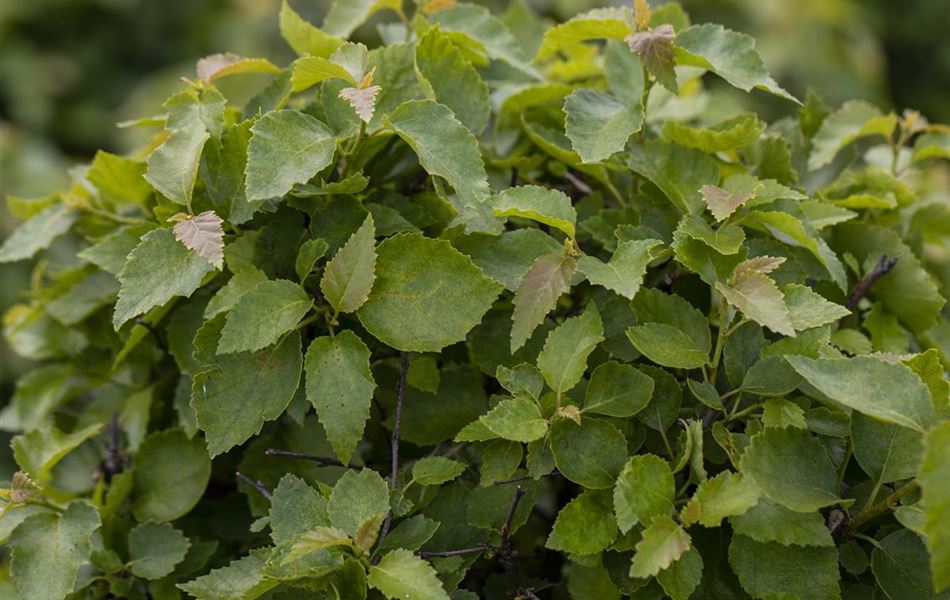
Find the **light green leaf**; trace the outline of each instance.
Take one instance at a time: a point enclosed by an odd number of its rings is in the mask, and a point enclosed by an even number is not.
[[[278,418],[290,403],[298,386],[302,367],[302,359],[300,335],[293,331],[278,344],[256,353],[246,352],[216,356],[206,370],[194,376],[192,402],[199,429],[204,430],[210,456],[216,456],[245,441],[259,432],[264,422]],[[239,397],[242,402],[234,402]]]
[[[307,240],[303,243],[298,252],[295,262],[295,271],[299,280],[302,284],[306,278],[312,271],[317,261],[324,256],[330,246],[325,240],[321,238]]]
[[[741,458],[741,471],[752,478],[770,499],[796,511],[809,512],[841,502],[837,492],[837,472],[824,446],[808,432],[795,428],[768,428],[752,437],[751,442]]]
[[[88,561],[92,550],[91,539],[94,533],[100,526],[100,519],[96,509],[90,504],[78,501],[70,504],[62,514],[49,512],[31,515],[14,529],[10,539],[10,572],[17,592],[21,598],[28,599],[61,600],[73,591],[80,566]]]
[[[482,132],[487,124],[491,108],[488,86],[471,63],[465,58],[460,50],[453,44],[450,36],[444,33],[437,26],[430,29],[419,39],[415,49],[415,66],[420,79],[427,88],[430,98],[450,108],[456,117],[464,126],[477,135]]]
[[[683,217],[677,228],[677,233],[701,241],[719,253],[725,255],[733,255],[739,253],[745,241],[744,229],[734,224],[723,224],[716,229],[712,228],[702,217],[696,214],[691,214]]]
[[[383,595],[392,600],[449,600],[449,596],[445,591],[433,567],[427,562],[406,549],[398,549],[385,554],[378,564],[370,567],[367,579],[370,586],[380,591]]]
[[[654,257],[653,252],[663,243],[653,239],[631,240],[620,242],[610,260],[606,264],[592,256],[583,256],[577,261],[578,268],[592,284],[602,286],[632,300],[640,289],[647,267]]]
[[[326,265],[320,284],[324,296],[337,312],[354,312],[365,302],[372,288],[375,277],[374,269],[376,261],[375,238],[375,227],[371,213],[359,229],[353,234],[347,242]]]
[[[729,548],[729,562],[743,587],[753,598],[766,598],[793,597],[802,600],[837,600],[841,598],[839,583],[840,578],[836,548],[785,546],[775,543],[760,543],[742,535],[734,535]]]
[[[756,505],[759,500],[761,492],[753,480],[738,473],[724,471],[714,477],[701,482],[691,498],[681,511],[680,520],[686,527],[696,522],[705,527],[719,527],[724,518],[741,515]]]
[[[711,128],[693,127],[671,120],[664,123],[662,130],[662,135],[665,140],[683,146],[711,154],[745,148],[758,140],[765,129],[765,123],[752,114],[733,118]]]
[[[348,38],[353,31],[378,11],[388,9],[401,12],[401,3],[396,0],[334,0],[325,18],[322,29],[327,34],[341,38]]]
[[[55,204],[44,209],[23,223],[7,237],[0,249],[0,263],[12,262],[31,258],[39,251],[48,248],[55,239],[67,232],[78,219],[79,213],[67,205]]]
[[[474,263],[492,278],[504,284],[509,291],[516,291],[523,278],[534,262],[542,255],[557,253],[563,250],[563,245],[559,243],[551,236],[538,229],[527,228],[507,231],[498,236],[475,234],[457,237],[452,243],[460,250],[471,257]]]
[[[653,518],[651,524],[642,531],[642,538],[636,545],[636,551],[629,573],[631,577],[643,578],[657,575],[661,571],[667,568],[685,554],[692,546],[691,538],[688,533],[669,516],[661,515]]]
[[[775,283],[766,274],[784,262],[784,258],[760,257],[741,262],[734,270],[728,284],[717,282],[715,287],[729,303],[737,308],[748,318],[778,333],[794,337],[795,331],[784,296]]]
[[[307,555],[330,548],[345,546],[353,546],[353,541],[347,533],[337,528],[324,526],[319,526],[304,532],[295,540],[283,559],[286,562],[297,560]]]
[[[878,357],[864,356],[850,358],[812,359],[802,356],[786,356],[786,361],[810,384],[825,396],[847,407],[886,422],[923,432],[928,429],[933,419],[933,406],[928,389],[916,374],[903,364],[889,362]]]
[[[249,201],[265,200],[287,194],[295,184],[305,183],[332,162],[336,148],[336,140],[327,126],[311,116],[294,110],[280,110],[266,114],[251,127],[252,136],[248,146],[248,159],[246,169],[246,194]]]
[[[430,16],[431,21],[440,25],[443,30],[457,32],[465,35],[452,38],[471,46],[471,50],[482,56],[486,55],[493,60],[500,60],[515,68],[534,80],[542,80],[541,75],[529,64],[529,60],[518,40],[501,19],[493,15],[486,7],[468,3],[456,3],[453,7],[439,11]]]
[[[293,61],[292,68],[291,84],[294,92],[301,92],[324,81],[332,79],[340,79],[355,87],[359,83],[349,71],[343,66],[334,62],[330,59],[316,56],[304,56]]]
[[[834,547],[835,545],[821,512],[797,512],[762,497],[757,504],[742,514],[730,517],[730,523],[735,532],[761,543],[775,542],[782,545]]]
[[[214,569],[209,573],[186,583],[178,584],[179,588],[193,596],[198,600],[250,600],[261,596],[281,583],[277,580],[268,578],[263,575],[263,571],[267,554],[256,552],[237,560],[233,561],[227,566]]]
[[[522,347],[556,304],[561,295],[568,289],[577,264],[573,257],[562,254],[546,254],[535,260],[522,279],[515,293],[513,301],[514,307],[511,335],[511,352],[515,351]]]
[[[314,405],[318,417],[337,456],[343,464],[348,464],[354,450],[362,437],[365,422],[369,417],[371,400],[376,386],[370,367],[370,351],[352,330],[344,330],[332,337],[319,337],[312,342],[306,356],[306,397]]]
[[[631,169],[657,186],[669,199],[680,212],[685,214],[702,212],[704,205],[699,190],[705,184],[718,184],[720,176],[719,169],[712,157],[697,151],[659,141],[651,140],[637,147],[636,151],[630,153],[628,163]]]
[[[548,385],[559,397],[574,387],[580,380],[586,370],[587,360],[590,354],[604,338],[602,321],[596,306],[593,302],[587,306],[582,314],[568,319],[548,334],[543,348],[538,357],[537,364]]]
[[[210,477],[211,463],[203,442],[197,437],[189,439],[183,431],[175,429],[151,433],[144,441],[134,458],[134,499],[132,505],[132,513],[139,522],[149,521],[160,522],[172,521],[188,513],[202,497]]]
[[[546,31],[534,60],[539,61],[552,57],[560,50],[574,46],[581,42],[604,39],[622,39],[631,33],[633,24],[633,16],[629,8],[604,8],[589,11],[579,15]]]
[[[156,229],[145,234],[139,243],[129,255],[124,267],[118,277],[121,285],[113,316],[113,325],[117,329],[131,319],[167,302],[177,296],[190,296],[200,285],[204,277],[214,269],[211,263],[176,240],[172,231],[165,229]]]
[[[370,518],[380,514],[385,515],[389,510],[389,489],[385,481],[373,470],[365,468],[359,471],[347,470],[334,486],[327,502],[327,511],[331,525],[351,535],[355,534],[363,522]]]
[[[575,238],[575,229],[576,213],[569,197],[562,192],[537,186],[522,186],[505,189],[492,199],[493,215],[500,217],[517,217],[531,219],[562,231],[570,238]]]
[[[255,352],[274,344],[285,334],[293,330],[297,324],[311,308],[312,301],[308,294],[297,284],[286,280],[268,280],[260,283],[243,295],[227,316],[217,348],[218,354],[225,354],[241,352]]]
[[[260,73],[271,74],[280,73],[281,69],[265,58],[254,58],[244,57],[231,53],[217,53],[198,59],[196,66],[196,74],[202,82],[209,84],[217,79],[237,74]]]
[[[648,405],[653,394],[655,385],[653,379],[630,365],[609,361],[598,366],[592,373],[586,389],[585,401],[580,413],[600,414],[620,418],[630,417],[638,413]]]
[[[97,151],[88,171],[86,177],[98,190],[100,198],[109,202],[143,205],[152,193],[152,189],[143,177],[146,169],[146,164],[137,160],[123,156],[118,156],[105,151]]]
[[[501,401],[487,414],[478,420],[493,433],[504,439],[521,442],[530,442],[544,437],[548,430],[548,423],[543,417],[537,404],[533,401],[522,396],[516,396]]]
[[[691,369],[700,367],[706,364],[709,359],[708,349],[704,350],[696,347],[695,342],[687,334],[671,325],[651,322],[629,328],[626,333],[631,342],[641,353],[654,362],[667,367]]]
[[[395,348],[408,351],[434,352],[464,339],[468,332],[478,324],[502,289],[501,285],[486,277],[467,257],[456,250],[447,241],[426,238],[419,234],[401,234],[382,241],[377,250],[377,277],[367,302],[359,309],[358,316],[364,327],[379,340]]]
[[[490,191],[484,166],[476,138],[455,117],[449,108],[429,100],[413,100],[402,104],[385,118],[384,122],[389,126],[411,147],[418,157],[421,166],[431,175],[442,177],[454,188],[459,201],[459,213],[453,223],[464,225],[466,232],[481,231],[495,233],[500,233],[500,225],[492,214],[489,202]]]
[[[595,163],[604,161],[614,154],[623,150],[629,137],[640,130],[643,119],[643,109],[639,102],[629,104],[607,93],[582,88],[576,90],[566,98],[564,105],[566,135],[571,141],[574,149],[585,163]]]
[[[922,491],[922,502],[925,514],[925,518],[923,527],[931,557],[930,563],[933,574],[933,585],[938,592],[945,592],[950,586],[950,570],[946,569],[950,561],[950,461],[946,460],[950,453],[950,423],[946,421],[929,433],[926,440],[925,451],[918,478]]]
[[[829,301],[822,296],[806,286],[791,284],[782,289],[791,322],[795,330],[800,331],[817,327],[834,322],[852,313],[845,307]]]
[[[88,439],[98,434],[102,428],[102,424],[94,424],[71,433],[64,433],[53,426],[40,429],[34,429],[24,434],[15,436],[11,443],[14,457],[19,467],[40,485],[46,485],[53,467],[67,455]]]
[[[128,543],[130,562],[130,569],[133,575],[147,579],[159,579],[171,573],[176,565],[184,559],[190,545],[188,539],[178,530],[166,523],[161,524],[149,522],[139,524],[129,532]]]
[[[439,485],[454,480],[465,471],[467,467],[464,463],[440,456],[428,456],[417,461],[413,464],[412,471],[412,480],[421,485]]]
[[[796,403],[786,399],[773,397],[766,400],[763,405],[762,424],[766,427],[794,427],[802,429],[807,428],[807,424],[804,410]]]
[[[655,455],[645,454],[632,457],[625,465],[616,482],[613,492],[613,504],[619,528],[625,533],[638,524],[647,525],[653,521],[654,517],[670,515],[673,511],[675,492],[675,483],[671,469],[666,461]]]
[[[316,490],[294,474],[285,474],[273,492],[269,514],[272,539],[277,546],[291,545],[299,536],[307,531],[329,524],[326,508],[326,499]]]
[[[812,149],[808,161],[808,169],[814,170],[829,164],[838,152],[848,145],[861,138],[873,136],[880,136],[889,140],[897,124],[897,116],[892,113],[885,115],[876,107],[864,100],[852,100],[845,103],[837,110],[825,118],[812,140]]]
[[[343,42],[340,38],[329,35],[305,20],[288,4],[287,0],[283,0],[279,16],[279,28],[283,38],[299,56],[308,55],[318,57],[329,57]]]
[[[177,204],[190,205],[202,152],[206,141],[213,135],[219,135],[223,126],[223,114],[226,101],[223,96],[212,88],[199,94],[192,91],[181,92],[171,97],[164,105],[168,113],[165,129],[170,133],[165,141],[152,152],[147,161],[148,167],[144,177],[160,193]]]
[[[734,86],[747,92],[754,88],[759,89],[800,104],[800,102],[777,84],[770,76],[755,47],[755,41],[749,36],[726,29],[720,25],[704,24],[690,27],[679,33],[674,40],[676,64],[700,67],[707,69],[720,76]]]
[[[551,446],[556,464],[560,472],[569,480],[590,489],[608,489],[613,486],[616,478],[623,468],[627,458],[626,440],[621,432],[611,423],[587,417],[579,425],[570,419],[556,419],[551,428]]]
[[[593,554],[603,551],[615,540],[619,533],[613,516],[609,492],[585,490],[567,504],[559,511],[551,532],[545,544],[545,548],[581,555]]]

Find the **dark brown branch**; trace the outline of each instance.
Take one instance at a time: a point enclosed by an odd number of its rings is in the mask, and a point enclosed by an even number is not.
[[[265,449],[265,456],[288,458],[303,460],[313,462],[321,466],[333,466],[351,468],[361,468],[353,464],[345,465],[337,459],[290,451],[272,448]]]
[[[400,431],[401,420],[407,374],[409,365],[408,354],[404,351],[400,351],[400,368],[396,388],[396,405],[391,443],[391,472],[389,486],[391,490],[396,490],[398,486]],[[382,541],[389,532],[393,518],[393,513],[390,509],[383,524],[378,540]],[[378,563],[380,555],[377,551],[372,560],[373,564]]]
[[[272,494],[261,481],[255,480],[240,472],[236,472],[236,475],[239,480],[243,481],[249,485],[270,502],[272,499]]]
[[[884,254],[871,272],[855,286],[846,303],[845,307],[852,311],[856,308],[859,302],[868,292],[873,285],[882,277],[891,271],[896,265],[898,261],[898,257],[889,258]],[[843,323],[847,316],[839,319],[839,324]]]
[[[525,488],[519,485],[515,488],[515,493],[510,504],[506,518],[501,530],[501,547],[504,548],[509,545],[510,528],[516,512],[518,504],[526,492]]]

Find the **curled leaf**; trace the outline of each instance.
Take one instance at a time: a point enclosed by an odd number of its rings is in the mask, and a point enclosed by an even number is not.
[[[277,73],[281,69],[265,58],[247,58],[231,53],[219,53],[207,56],[197,61],[196,70],[197,75],[203,82],[208,83],[223,77],[237,74],[252,73]]]
[[[674,70],[674,50],[673,41],[675,34],[673,26],[669,24],[664,24],[650,30],[636,32],[625,38],[625,40],[640,58],[648,71],[665,87],[671,91],[677,91],[677,85]]]
[[[219,270],[223,268],[223,238],[222,219],[213,211],[206,211],[194,216],[188,216],[180,213],[170,219],[177,221],[173,230],[176,239],[205,259]]]
[[[343,89],[339,92],[339,97],[347,101],[363,121],[367,123],[371,120],[375,109],[375,99],[381,88],[379,85],[373,85],[365,88],[348,87]]]

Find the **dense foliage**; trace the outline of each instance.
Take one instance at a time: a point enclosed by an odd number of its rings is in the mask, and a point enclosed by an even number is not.
[[[7,198],[10,210],[25,221],[0,249],[2,261],[31,260],[66,239],[83,248],[72,262],[37,260],[29,299],[4,315],[5,340],[16,352],[41,364],[24,376],[0,418],[20,468],[3,491],[4,598],[364,598],[785,599],[950,598],[950,322],[943,306],[950,284],[949,130],[910,110],[897,116],[856,100],[833,110],[813,95],[802,104],[771,78],[749,37],[712,24],[693,24],[677,4],[594,10],[547,30],[527,11],[509,27],[482,7],[445,0],[422,1],[407,14],[398,0],[339,0],[318,29],[283,4],[280,31],[300,57],[284,69],[265,59],[222,54],[199,60],[196,77],[165,102],[165,114],[125,125],[155,128],[153,142],[131,157],[99,152],[91,164],[73,170],[70,188],[43,199]],[[703,82],[713,78],[780,97],[798,114],[768,125],[753,114],[725,114],[709,103]],[[377,12],[400,17],[380,26],[386,45],[373,50],[345,41],[358,25]],[[216,87],[219,79],[268,75],[259,93],[238,107]]]

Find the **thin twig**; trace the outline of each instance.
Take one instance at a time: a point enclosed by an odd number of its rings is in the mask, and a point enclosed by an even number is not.
[[[577,176],[569,170],[564,173],[564,178],[579,192],[583,195],[589,195],[593,193],[593,189]]]
[[[406,351],[400,351],[400,369],[396,387],[396,406],[393,430],[391,440],[391,472],[389,486],[391,490],[396,490],[398,486],[399,453],[400,437],[400,428],[406,381],[409,364],[408,355]],[[387,515],[377,541],[381,542],[389,532],[393,519],[393,513],[391,509]],[[378,563],[380,556],[379,551],[372,558],[373,565]]]
[[[441,551],[421,551],[417,552],[417,555],[424,558],[461,556],[471,554],[481,553],[491,549],[492,547],[487,544],[479,544],[477,546],[455,550]]]
[[[517,507],[521,499],[526,493],[526,489],[519,485],[515,488],[515,493],[510,504],[506,518],[501,530],[501,547],[504,548],[509,542],[510,530],[512,522],[514,518]]]
[[[496,486],[503,485],[513,483],[517,483],[534,479],[531,475],[527,475],[525,476],[516,477],[508,479],[494,481],[491,485]],[[560,476],[561,474],[557,471],[553,471],[540,476],[541,477],[547,477]]]
[[[888,510],[899,500],[906,495],[916,490],[919,486],[915,480],[912,480],[876,504],[865,510],[863,510],[852,519],[849,525],[851,529],[856,529],[877,517]]]
[[[261,481],[255,480],[240,472],[236,472],[237,478],[245,482],[253,488],[269,501],[272,501],[272,494]]]
[[[898,257],[889,258],[884,254],[871,272],[855,286],[845,305],[849,311],[853,311],[857,306],[859,302],[868,292],[873,285],[882,277],[891,271],[896,265],[898,261]],[[849,314],[839,320],[839,324],[843,324]]]
[[[353,464],[345,465],[337,459],[290,451],[272,448],[265,449],[265,456],[288,458],[310,461],[316,463],[320,466],[334,466],[350,468],[360,468]]]

